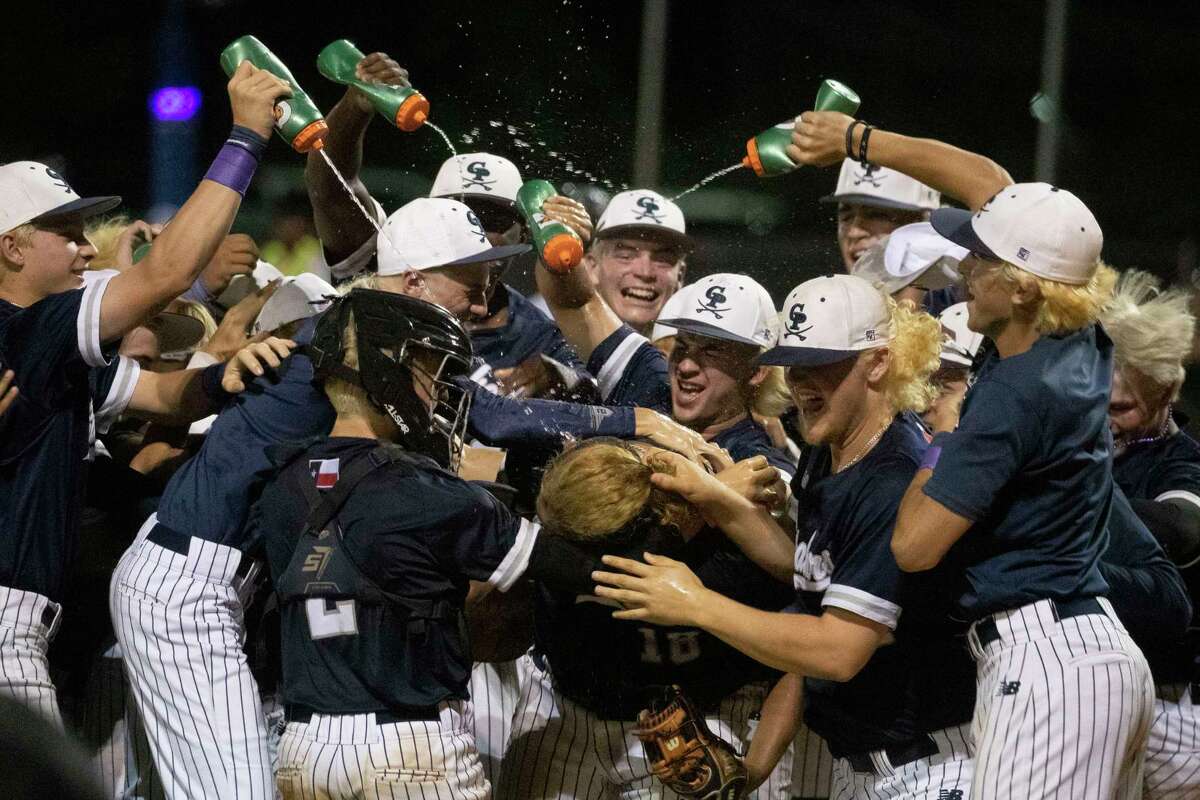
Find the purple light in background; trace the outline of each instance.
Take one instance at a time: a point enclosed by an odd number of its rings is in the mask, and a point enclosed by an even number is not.
[[[201,105],[201,93],[197,87],[163,87],[153,92],[149,99],[150,112],[155,119],[161,121],[186,121],[192,119],[198,111]]]

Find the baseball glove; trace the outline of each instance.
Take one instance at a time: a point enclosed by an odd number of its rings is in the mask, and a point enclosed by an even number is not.
[[[704,800],[736,800],[742,796],[747,780],[747,770],[732,746],[709,730],[702,715],[694,707],[678,686],[671,686],[667,704],[659,711],[644,710],[640,712],[635,733],[643,743],[653,774],[666,786],[682,796]]]

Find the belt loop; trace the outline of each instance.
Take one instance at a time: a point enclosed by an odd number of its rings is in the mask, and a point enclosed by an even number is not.
[[[1056,624],[1061,622],[1061,617],[1057,603],[1053,599],[1049,599],[1048,601],[1053,618]]]

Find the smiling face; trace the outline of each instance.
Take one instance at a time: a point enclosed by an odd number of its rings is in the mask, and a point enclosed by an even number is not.
[[[868,376],[873,364],[873,351],[865,351],[857,356],[825,365],[810,367],[793,366],[788,368],[786,376],[788,387],[798,411],[802,436],[809,445],[827,444],[838,445],[844,441],[867,412]]]
[[[860,256],[899,227],[925,219],[925,212],[892,209],[839,202],[837,220],[837,231],[839,251],[843,259],[844,267],[848,273]]]
[[[588,259],[590,271],[596,282],[598,293],[621,320],[637,330],[647,332],[666,302],[678,287],[683,254],[678,245],[666,241],[649,238],[623,237],[597,243]]]
[[[669,371],[672,396],[672,416],[678,422],[701,433],[709,428],[747,414],[748,401],[753,387],[762,381],[766,371],[755,366],[754,360],[760,351],[756,347],[681,331],[677,336],[669,361]]]
[[[1013,300],[1012,287],[1002,274],[1003,262],[983,257],[972,252],[959,264],[959,271],[964,276],[967,293],[968,317],[967,327],[971,330],[994,339],[1002,332],[1013,314]]]
[[[15,236],[10,232],[0,235],[0,250],[8,262],[19,268],[20,282],[26,295],[39,300],[52,294],[81,288],[83,275],[97,250],[85,236],[81,219],[39,223],[27,237]]]

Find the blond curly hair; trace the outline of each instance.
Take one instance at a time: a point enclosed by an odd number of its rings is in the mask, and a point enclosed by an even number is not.
[[[920,412],[926,410],[937,396],[939,391],[929,380],[940,364],[942,333],[940,323],[928,313],[917,310],[911,301],[897,302],[889,297],[887,302],[890,313],[891,338],[886,345],[890,355],[890,364],[884,381],[883,392],[895,414],[907,411]]]
[[[1191,351],[1196,322],[1190,310],[1190,296],[1181,290],[1161,290],[1159,279],[1146,272],[1130,270],[1120,274],[1111,302],[1100,312],[1100,321],[1115,345],[1114,359],[1117,367],[1124,375],[1143,378],[1154,396],[1176,400],[1185,377],[1183,363]]]

